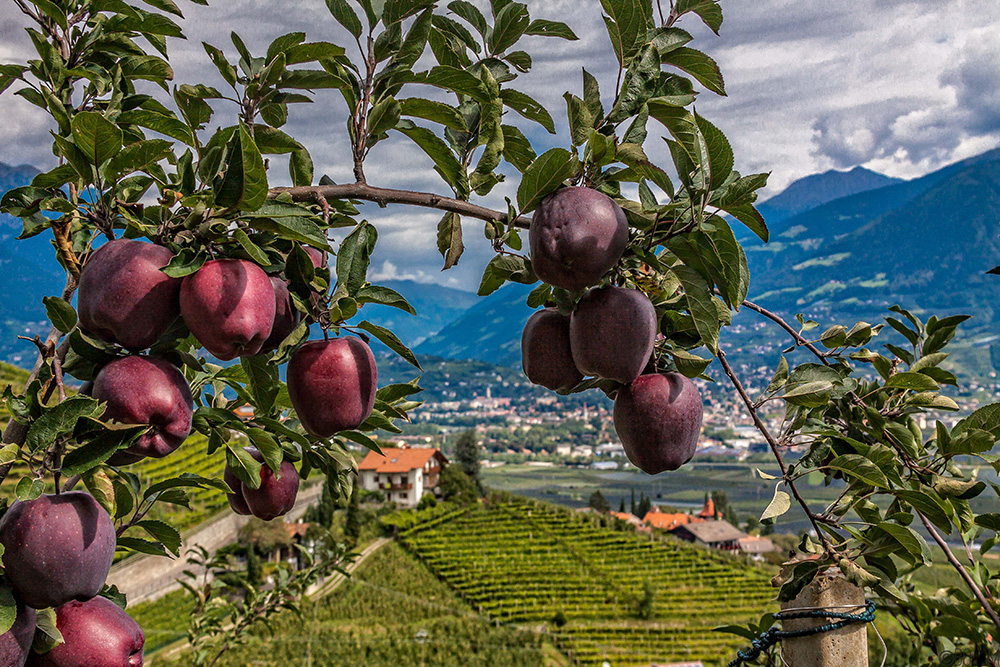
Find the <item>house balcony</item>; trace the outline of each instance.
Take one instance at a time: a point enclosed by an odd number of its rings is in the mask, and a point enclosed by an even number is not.
[[[413,485],[408,483],[404,484],[394,483],[385,483],[381,486],[384,490],[393,491],[408,491],[412,489]]]

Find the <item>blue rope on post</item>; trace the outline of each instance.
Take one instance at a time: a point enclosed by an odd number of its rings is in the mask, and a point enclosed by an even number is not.
[[[817,627],[794,631],[780,630],[777,626],[773,626],[762,633],[752,641],[750,649],[737,651],[737,658],[729,663],[727,667],[740,667],[745,663],[755,660],[765,651],[769,649],[784,639],[804,637],[836,630],[857,623],[870,623],[874,621],[876,607],[874,601],[868,600],[865,611],[855,614],[819,610],[779,612],[773,615],[775,620],[786,620],[808,618],[822,618],[841,619]]]

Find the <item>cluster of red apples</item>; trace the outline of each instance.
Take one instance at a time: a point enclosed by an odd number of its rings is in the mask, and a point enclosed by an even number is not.
[[[162,272],[174,255],[165,247],[137,240],[118,239],[107,243],[92,254],[82,270],[78,293],[79,324],[84,331],[129,353],[103,366],[86,392],[105,405],[105,420],[149,427],[132,445],[113,454],[107,463],[123,467],[148,457],[163,458],[178,448],[191,433],[194,404],[189,384],[180,369],[163,359],[145,354],[180,317],[204,348],[221,361],[273,351],[294,331],[302,316],[293,304],[286,281],[243,259],[217,259],[205,263],[198,271],[181,279]],[[68,492],[14,503],[0,521],[5,577],[17,600],[17,621],[0,639],[0,666],[11,667],[142,667],[144,636],[138,624],[111,601],[98,595],[104,586],[114,555],[117,534],[110,515],[86,492]],[[287,383],[292,404],[304,429],[315,437],[326,438],[361,425],[373,410],[377,380],[376,362],[370,348],[358,338],[346,337],[304,343],[294,352],[288,364]],[[231,507],[238,513],[270,520],[287,513],[294,506],[300,479],[293,462],[284,459],[277,474],[264,464],[257,489],[241,481],[227,465],[225,473]],[[35,627],[35,609],[54,607],[64,642],[44,655],[29,652]],[[317,269],[326,261],[319,251],[312,248],[306,250]],[[265,460],[260,452],[249,446],[246,451],[259,462]]]
[[[657,372],[653,352],[659,330],[656,308],[642,291],[614,286],[594,287],[619,263],[629,241],[628,226],[624,212],[611,198],[595,190],[582,187],[565,187],[546,197],[535,212],[529,232],[532,268],[537,276],[550,285],[575,293],[586,290],[569,316],[552,307],[533,313],[522,332],[522,367],[529,381],[555,391],[569,391],[588,375],[622,383],[616,395],[613,414],[615,427],[630,462],[650,475],[677,469],[693,457],[702,425],[703,409],[700,393],[691,380],[677,372]]]

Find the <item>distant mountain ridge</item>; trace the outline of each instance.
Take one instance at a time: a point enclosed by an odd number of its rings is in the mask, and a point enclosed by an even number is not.
[[[779,207],[791,212],[804,199],[795,194],[838,174],[855,174],[838,185],[820,189],[829,197],[846,183],[855,188],[883,183],[882,187],[862,189],[784,218],[773,212],[766,218],[773,234],[770,245],[752,239],[746,242],[751,273],[751,296],[789,316],[805,311],[830,322],[880,321],[887,306],[895,304],[946,313],[974,312],[978,315],[967,331],[997,329],[1000,322],[1000,279],[983,274],[1000,260],[1000,148],[945,167],[917,179],[902,182],[866,170],[821,174],[793,184],[786,191],[796,196],[777,196]],[[520,331],[532,311],[524,303],[530,286],[506,285],[418,347],[420,352],[451,358],[470,358],[508,365],[518,364]],[[989,347],[978,351],[980,372],[990,370]],[[1000,371],[1000,349],[994,354]],[[767,216],[768,202],[760,206]]]
[[[795,181],[780,193],[762,203],[759,208],[766,221],[771,224],[811,209],[831,201],[903,182],[901,179],[890,177],[859,166],[847,171],[831,170],[823,173],[811,175]]]
[[[1000,279],[984,274],[1000,261],[1000,153],[999,148],[905,182],[859,168],[846,172],[829,172],[801,179],[761,206],[772,233],[769,245],[752,238],[745,241],[751,273],[751,297],[788,316],[802,312],[826,322],[880,321],[886,306],[896,303],[919,310],[949,313],[974,311],[978,314],[968,331],[1000,331]],[[382,282],[405,296],[417,310],[417,317],[382,306],[366,306],[360,316],[392,329],[418,353],[452,359],[472,359],[518,367],[520,331],[532,311],[524,303],[531,286],[508,284],[487,298],[434,284],[403,281]],[[45,234],[27,241],[12,241],[19,229],[2,225],[0,231],[0,293],[5,297],[0,327],[0,354],[9,359],[23,322],[44,318],[41,296],[58,292],[63,284]],[[979,354],[977,373],[1000,368],[1000,345],[990,361],[989,343]],[[0,165],[0,179],[19,170]],[[815,201],[821,202],[807,210],[796,210]]]

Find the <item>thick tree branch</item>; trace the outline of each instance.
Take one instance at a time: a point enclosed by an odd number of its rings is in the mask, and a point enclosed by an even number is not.
[[[372,202],[382,206],[390,204],[402,204],[435,209],[487,221],[507,222],[507,213],[491,209],[466,201],[430,193],[376,187],[363,183],[339,185],[286,187],[271,188],[269,195],[272,199],[280,194],[290,194],[294,201],[315,202],[317,196],[330,200],[356,199]],[[522,229],[528,229],[531,221],[530,217],[520,216],[515,222],[516,226]]]
[[[764,437],[768,444],[780,468],[783,480],[807,516],[824,548],[833,556],[837,553],[834,547],[820,527],[817,518],[799,492],[788,474],[788,469],[781,454],[779,446],[776,440],[759,417],[757,410],[738,377],[728,362],[725,352],[720,349],[717,354],[724,371],[729,378],[751,416],[755,426]]]
[[[934,526],[923,513],[915,510],[928,532],[937,544],[943,550],[948,561],[957,571],[992,621],[997,629],[1000,634],[1000,618],[981,589],[972,578],[967,570],[956,557],[946,542]]]

